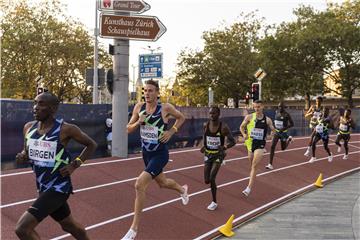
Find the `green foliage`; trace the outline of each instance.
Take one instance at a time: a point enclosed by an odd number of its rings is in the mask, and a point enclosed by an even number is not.
[[[261,27],[261,21],[256,19],[254,14],[252,13],[242,17],[245,19],[221,30],[210,31],[204,32],[203,37],[205,44],[205,48],[201,51],[187,50],[180,53],[178,65],[180,70],[177,75],[180,87],[185,88],[184,92],[189,98],[191,105],[198,104],[207,105],[208,97],[208,88],[211,86],[215,93],[215,102],[220,103],[226,103],[229,97],[234,98],[236,103],[245,96],[250,87],[252,81],[254,81],[252,76],[256,70],[258,66],[256,62],[256,52],[253,46],[258,39],[258,32]]]
[[[60,101],[72,101],[77,100],[83,103],[91,102],[91,91],[86,85],[83,77],[86,68],[92,67],[93,51],[93,40],[82,24],[71,19],[63,14],[63,9],[58,0],[44,1],[36,5],[31,5],[24,1],[15,2],[14,8],[8,8],[0,24],[4,32],[2,40],[2,81],[1,85],[2,89],[2,97],[8,98],[33,99],[36,94],[36,78],[42,76],[43,80],[42,84],[59,97]],[[109,66],[111,62],[110,58],[106,55],[104,50],[100,50],[100,57],[105,65]]]

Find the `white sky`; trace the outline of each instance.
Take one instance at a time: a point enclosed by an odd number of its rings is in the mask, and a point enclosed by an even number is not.
[[[203,43],[201,37],[203,32],[220,27],[224,21],[228,25],[236,21],[241,12],[248,13],[252,11],[258,10],[257,17],[265,17],[265,22],[269,24],[278,24],[284,21],[294,20],[293,9],[299,6],[299,4],[310,5],[316,9],[321,10],[325,9],[326,5],[326,0],[224,0],[145,0],[152,8],[141,15],[146,15],[157,16],[160,20],[167,28],[167,32],[156,42],[141,41],[130,41],[130,64],[129,74],[130,82],[133,78],[133,70],[131,65],[138,65],[138,54],[150,53],[143,48],[149,47],[156,48],[160,47],[164,57],[163,74],[165,78],[171,77],[175,77],[175,70],[177,58],[180,51],[185,48],[202,49]],[[64,4],[68,5],[67,14],[79,19],[83,23],[91,30],[94,29],[95,21],[95,0],[61,0]],[[98,38],[107,48],[108,43],[112,43],[112,40]]]

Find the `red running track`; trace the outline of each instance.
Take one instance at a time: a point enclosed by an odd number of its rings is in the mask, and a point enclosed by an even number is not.
[[[190,200],[189,205],[183,206],[179,196],[173,191],[161,189],[154,182],[149,186],[145,208],[141,216],[141,221],[137,239],[209,239],[218,234],[217,229],[224,224],[231,214],[235,214],[234,224],[239,224],[303,192],[308,191],[314,188],[313,184],[321,172],[325,180],[332,180],[360,169],[360,135],[353,134],[351,138],[349,160],[342,160],[343,155],[336,152],[337,146],[333,144],[334,136],[331,137],[330,148],[334,155],[334,160],[330,164],[327,160],[327,155],[320,145],[317,149],[317,161],[311,164],[307,162],[309,158],[303,156],[308,138],[298,138],[284,151],[279,150],[279,144],[275,155],[274,164],[275,169],[271,171],[265,169],[265,165],[268,164],[270,143],[266,144],[268,151],[260,164],[255,185],[250,196],[246,198],[240,193],[247,185],[250,166],[245,148],[241,143],[229,150],[226,159],[226,165],[222,166],[217,176],[218,192],[218,210],[209,212],[206,208],[211,201],[211,195],[209,187],[203,183],[203,157],[198,149],[186,149],[173,151],[170,155],[171,160],[166,167],[165,171],[167,176],[174,179],[181,184],[189,184]],[[70,197],[69,202],[74,218],[85,226],[91,239],[120,239],[130,227],[132,219],[135,194],[134,185],[136,178],[143,169],[143,160],[137,155],[127,159],[119,159],[113,158],[89,160],[86,164],[77,170],[72,177],[75,190],[75,194]],[[17,239],[14,233],[15,224],[20,216],[31,204],[37,196],[35,184],[35,178],[30,169],[19,169],[10,171],[2,172],[1,179],[1,215],[2,219],[1,228],[1,239]],[[50,218],[46,218],[36,229],[43,239],[72,239]]]

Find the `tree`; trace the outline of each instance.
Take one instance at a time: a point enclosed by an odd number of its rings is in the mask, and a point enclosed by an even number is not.
[[[254,46],[258,39],[259,31],[262,26],[262,20],[256,19],[254,12],[246,15],[242,14],[243,20],[233,24],[229,27],[224,27],[223,29],[204,32],[203,37],[205,44],[203,51],[186,50],[182,51],[179,57],[178,65],[180,69],[176,75],[180,85],[187,89],[189,93],[194,89],[197,90],[196,94],[189,94],[188,96],[191,103],[196,104],[207,105],[208,89],[210,86],[214,90],[216,103],[227,103],[227,98],[234,98],[237,107],[238,100],[244,98],[252,83],[254,81],[253,74],[258,67]]]
[[[86,68],[92,65],[93,52],[92,54],[93,45],[92,38],[81,23],[75,21],[64,15],[59,0],[45,1],[33,6],[23,1],[15,2],[13,8],[7,8],[4,17],[0,23],[4,33],[2,40],[3,48],[2,60],[3,68],[2,70],[3,76],[1,85],[2,89],[2,96],[10,98],[33,99],[36,94],[36,80],[40,75],[43,79],[43,84],[62,101],[70,101],[77,97],[80,101],[85,103],[91,101],[91,93],[89,87],[85,84],[83,76]],[[110,57],[106,55],[104,50],[100,50],[100,57],[104,65],[109,66],[111,65]]]

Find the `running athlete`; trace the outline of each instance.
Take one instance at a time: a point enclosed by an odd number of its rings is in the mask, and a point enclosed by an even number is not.
[[[82,226],[73,219],[67,200],[73,189],[70,176],[96,149],[96,143],[76,126],[54,118],[54,116],[58,108],[59,102],[58,98],[49,92],[45,92],[37,96],[34,103],[33,112],[36,121],[26,123],[23,130],[24,136],[24,150],[16,156],[17,163],[30,163],[36,176],[36,182],[39,196],[29,209],[22,215],[17,223],[15,232],[20,239],[40,239],[40,235],[35,230],[36,226],[49,215],[60,224],[63,230],[69,233],[76,239],[89,239],[85,230]],[[80,155],[76,159],[71,159],[70,155],[65,148],[68,142],[72,139],[86,146]]]
[[[337,152],[340,153],[341,151],[341,146],[340,141],[343,140],[344,142],[345,153],[343,157],[343,159],[348,159],[348,143],[350,139],[350,128],[354,129],[355,128],[355,124],[351,117],[351,111],[350,109],[346,109],[343,116],[340,117],[339,126],[339,130],[337,134],[336,140],[335,142],[337,146],[338,144],[338,148]]]
[[[309,127],[311,130],[311,134],[307,149],[305,153],[304,152],[304,156],[310,156],[311,147],[312,145],[315,134],[315,133],[314,129],[317,124],[321,114],[322,110],[323,110],[321,106],[323,99],[320,95],[316,99],[316,104],[315,106],[311,106],[305,115],[305,118],[310,118],[310,122]]]
[[[280,139],[281,143],[281,150],[285,150],[288,146],[292,140],[292,136],[289,136],[287,132],[290,128],[294,126],[294,123],[289,113],[285,111],[285,106],[283,102],[280,102],[278,106],[278,110],[276,113],[274,122],[276,131],[273,137],[272,142],[270,154],[270,161],[266,168],[271,170],[274,169],[273,165],[273,161],[275,150],[277,144],[279,139]]]
[[[142,152],[145,165],[145,170],[139,175],[135,184],[136,195],[135,202],[134,216],[132,224],[126,235],[121,239],[134,239],[137,233],[139,224],[140,216],[145,202],[146,190],[153,178],[161,188],[166,188],[174,190],[180,194],[183,205],[188,204],[189,198],[187,185],[181,186],[172,179],[166,178],[163,169],[166,165],[169,159],[167,143],[170,139],[178,130],[184,122],[185,119],[182,113],[176,110],[174,106],[168,103],[158,103],[157,98],[159,94],[159,87],[156,81],[150,80],[146,82],[144,89],[145,99],[145,103],[141,102],[135,105],[132,116],[127,126],[128,133],[135,131],[140,125],[140,131],[142,146]],[[168,129],[168,122],[171,116],[176,119],[174,125]]]
[[[314,138],[312,144],[312,156],[309,162],[312,163],[317,160],[316,159],[315,154],[316,147],[316,143],[321,139],[323,142],[324,148],[328,154],[328,161],[332,163],[333,157],[333,156],[328,146],[329,138],[329,131],[328,133],[329,128],[333,128],[331,119],[329,116],[329,108],[325,108],[323,112],[324,113],[320,115],[320,118],[317,123],[314,129]]]
[[[258,164],[261,160],[263,156],[265,146],[268,127],[275,133],[275,129],[270,118],[266,116],[263,112],[263,103],[259,100],[255,100],[253,106],[255,112],[246,116],[240,127],[240,130],[245,140],[245,144],[248,150],[248,155],[251,165],[250,177],[248,185],[242,193],[247,197],[250,193],[255,181]]]
[[[203,134],[204,145],[200,150],[204,155],[204,179],[206,184],[210,184],[211,191],[212,195],[212,201],[207,209],[212,211],[216,209],[218,205],[216,197],[217,186],[215,180],[219,169],[226,155],[225,151],[235,145],[235,141],[227,124],[219,121],[220,112],[220,108],[216,106],[211,106],[209,114],[211,119],[206,123],[204,123],[204,136]],[[225,140],[225,136],[228,142],[226,146],[224,146]]]

